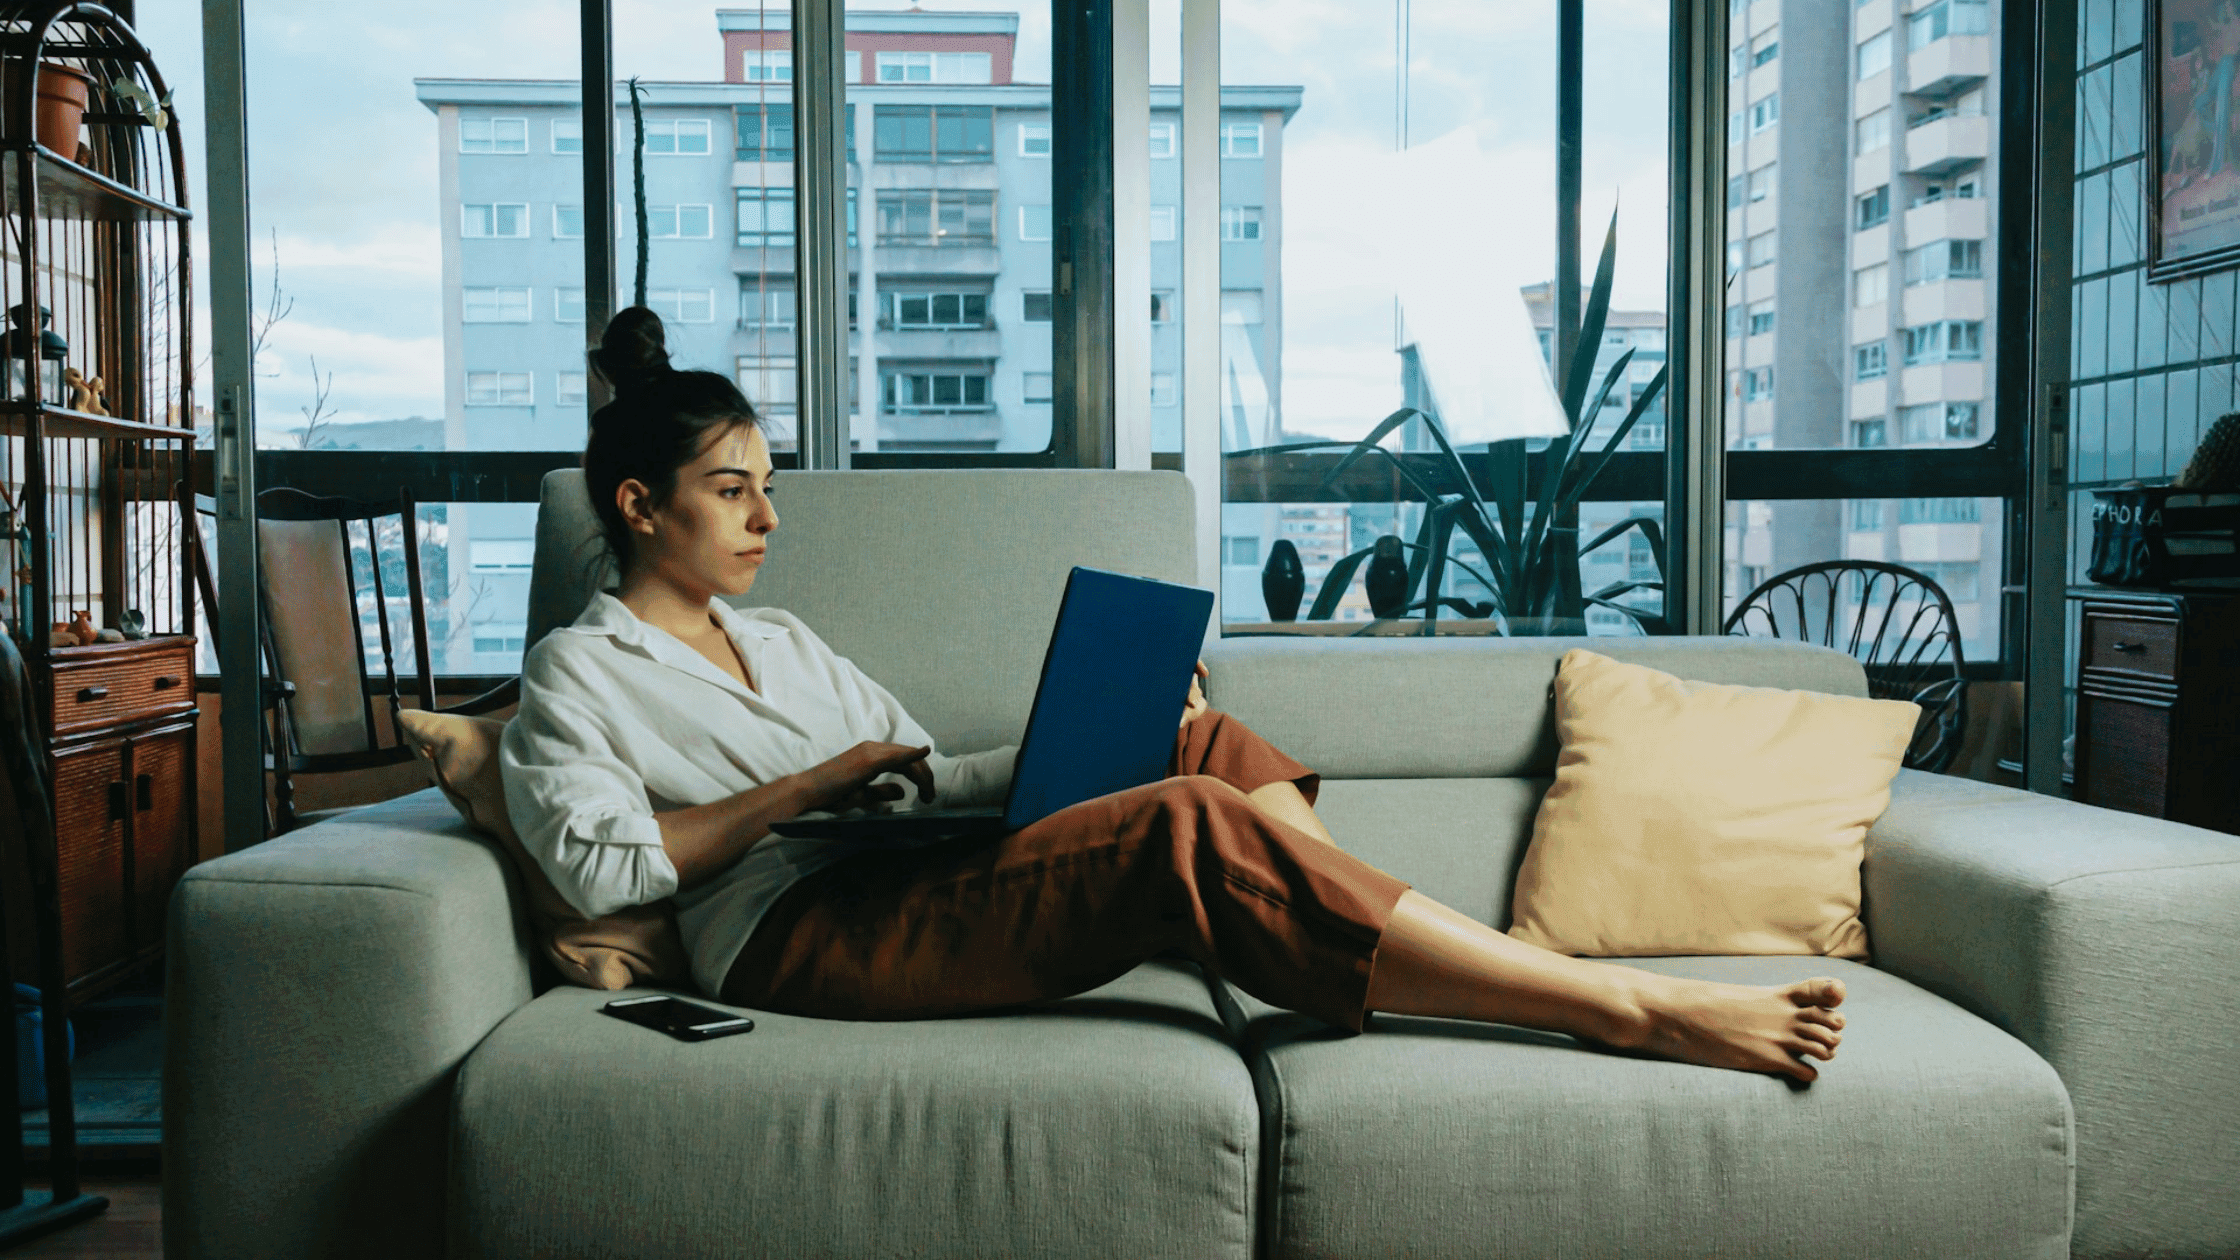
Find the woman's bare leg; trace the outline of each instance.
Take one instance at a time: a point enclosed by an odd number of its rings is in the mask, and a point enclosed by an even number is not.
[[[1411,890],[1403,895],[1380,941],[1366,1005],[1373,1011],[1497,1022],[1540,1028],[1694,1063],[1784,1075],[1810,1082],[1818,1071],[1797,1056],[1833,1059],[1844,1021],[1833,1009],[1844,999],[1843,985],[1835,979],[1812,979],[1781,987],[1757,987],[1688,980],[1560,955],[1505,935]]]
[[[1247,794],[1249,800],[1265,813],[1313,838],[1335,846],[1335,840],[1293,781],[1279,780],[1255,789]]]

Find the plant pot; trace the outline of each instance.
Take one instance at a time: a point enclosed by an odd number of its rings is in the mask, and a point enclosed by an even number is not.
[[[83,115],[89,104],[92,81],[88,75],[76,68],[49,61],[40,63],[33,115],[33,137],[38,144],[69,160],[75,160],[80,142]],[[11,60],[7,64],[6,84],[0,88],[6,102],[13,102],[16,89],[15,79],[23,66],[23,62]]]

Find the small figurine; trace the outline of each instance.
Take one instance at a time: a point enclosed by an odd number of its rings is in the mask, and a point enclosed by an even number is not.
[[[88,645],[97,641],[99,632],[97,627],[93,624],[88,610],[75,610],[69,628],[76,637],[79,645]]]
[[[107,415],[102,395],[105,389],[104,379],[98,376],[89,378],[82,375],[75,368],[65,367],[63,374],[64,385],[71,392],[69,405],[72,410],[91,415]]]
[[[127,608],[119,617],[119,629],[123,638],[127,640],[139,640],[147,637],[145,614],[139,610]]]
[[[52,623],[50,630],[49,646],[56,648],[73,647],[78,646],[78,639],[68,622],[59,621]]]

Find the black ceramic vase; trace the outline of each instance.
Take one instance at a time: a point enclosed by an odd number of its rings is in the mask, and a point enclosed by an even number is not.
[[[1381,619],[1405,616],[1409,582],[1408,568],[1404,559],[1400,539],[1393,535],[1384,535],[1376,539],[1373,552],[1364,577],[1364,588],[1374,616]]]
[[[1261,575],[1261,588],[1269,617],[1275,622],[1291,622],[1296,620],[1305,589],[1305,574],[1296,547],[1289,539],[1278,539],[1273,545]]]

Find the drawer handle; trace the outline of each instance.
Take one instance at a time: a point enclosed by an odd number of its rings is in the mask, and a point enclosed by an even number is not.
[[[2112,643],[2113,650],[2119,653],[2144,653],[2146,646],[2143,642],[2130,642],[2117,640]]]
[[[105,699],[109,694],[109,687],[98,685],[82,688],[77,694],[78,700],[83,703]]]
[[[181,685],[182,681],[180,676],[165,675],[156,677],[153,681],[154,690],[165,690],[175,688]]]

